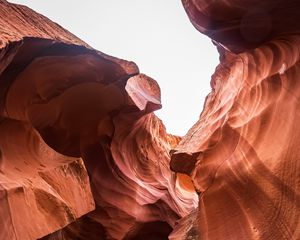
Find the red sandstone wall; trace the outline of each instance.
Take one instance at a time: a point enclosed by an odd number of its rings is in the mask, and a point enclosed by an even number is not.
[[[53,22],[25,7],[11,4],[1,0],[0,5],[0,115],[0,239],[7,239],[144,239],[201,239],[216,240],[229,239],[296,240],[300,238],[299,215],[299,140],[300,135],[298,102],[300,95],[298,80],[299,72],[299,2],[290,0],[260,1],[223,0],[217,1],[195,0],[183,0],[183,5],[193,25],[201,32],[212,38],[220,53],[220,62],[211,80],[212,91],[208,96],[199,120],[182,139],[167,134],[162,123],[152,112],[161,107],[159,86],[153,79],[140,73],[136,64],[109,56],[95,50]]]

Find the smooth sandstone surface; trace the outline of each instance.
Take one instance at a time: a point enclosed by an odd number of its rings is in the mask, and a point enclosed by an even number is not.
[[[220,52],[220,62],[211,80],[212,91],[207,97],[205,105],[198,122],[181,138],[167,134],[163,125],[153,112],[161,107],[159,87],[155,80],[139,72],[137,64],[109,56],[91,48],[85,43],[61,27],[26,7],[13,4],[0,0],[0,117],[0,239],[41,239],[45,240],[102,239],[150,239],[259,240],[296,240],[300,238],[299,145],[299,107],[300,87],[298,83],[300,47],[299,26],[299,3],[295,0],[244,1],[240,0],[181,0],[193,26],[211,38]]]
[[[56,24],[26,7],[0,1],[0,8],[3,18],[0,23],[3,33],[0,37],[1,42],[0,89],[0,105],[2,137],[0,144],[2,153],[0,183],[2,193],[0,228],[5,230],[1,233],[3,239],[161,239],[166,239],[179,219],[187,215],[197,207],[198,200],[195,191],[181,186],[175,173],[170,171],[170,151],[179,141],[178,137],[167,134],[162,123],[152,112],[161,107],[160,98],[160,90],[155,80],[140,73],[137,67],[134,63],[112,57],[95,50]]]
[[[300,6],[298,1],[249,1],[231,0],[225,1],[183,0],[183,4],[192,22],[196,28],[213,39],[219,50],[220,56],[220,63],[211,79],[212,91],[208,96],[200,118],[178,145],[173,153],[171,166],[174,171],[189,174],[199,195],[199,208],[197,220],[199,239],[217,240],[222,239],[261,239],[266,240],[289,239],[299,239],[300,235],[299,180],[300,182],[299,141],[300,132],[299,123],[300,118],[299,103],[300,92],[299,73],[300,40],[299,31],[299,12]]]

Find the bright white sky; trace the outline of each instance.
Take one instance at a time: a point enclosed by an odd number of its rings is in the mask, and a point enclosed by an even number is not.
[[[205,97],[210,91],[210,77],[218,63],[218,54],[210,39],[198,32],[189,21],[180,0],[70,0],[9,0],[13,2],[25,5],[48,17],[73,33],[93,47],[103,52],[116,57],[134,61],[139,67],[140,71],[157,80],[161,88],[163,109],[156,112],[163,121],[169,133],[180,135],[184,135],[197,120],[202,110]]]

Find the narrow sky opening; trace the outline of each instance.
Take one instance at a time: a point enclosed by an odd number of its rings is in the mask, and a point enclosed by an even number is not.
[[[133,61],[139,66],[141,72],[155,79],[161,87],[163,108],[155,113],[163,120],[169,133],[183,136],[198,119],[206,96],[210,91],[210,79],[213,72],[218,63],[218,54],[210,39],[198,32],[191,24],[185,12],[180,0],[87,0],[83,1],[79,0],[68,1],[54,0],[49,1],[31,0],[10,0],[10,2],[22,4],[27,6],[51,19],[70,31],[96,49],[113,56]]]

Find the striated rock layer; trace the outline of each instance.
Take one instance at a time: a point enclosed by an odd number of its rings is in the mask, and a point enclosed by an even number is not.
[[[0,143],[1,152],[0,177],[0,239],[7,239],[147,239],[166,239],[172,230],[177,220],[189,214],[197,205],[197,196],[188,181],[178,180],[175,174],[170,171],[169,165],[170,157],[169,152],[178,142],[180,138],[167,134],[162,123],[152,112],[161,107],[160,98],[160,89],[154,80],[140,73],[137,67],[134,63],[112,57],[95,50],[53,22],[25,7],[8,3],[0,0],[0,19],[0,112],[1,116],[0,127],[1,136]]]
[[[23,6],[16,5],[0,0],[0,115],[0,239],[44,239],[53,240],[90,239],[205,239],[212,240],[229,239],[296,240],[300,238],[299,147],[300,129],[298,123],[300,119],[299,109],[300,85],[297,81],[300,71],[299,3],[295,0],[252,1],[230,0],[209,1],[205,0],[183,0],[183,5],[195,27],[201,32],[212,38],[220,53],[220,63],[211,79],[212,92],[208,96],[199,120],[182,139],[167,134],[162,123],[152,112],[161,107],[159,86],[152,78],[140,73],[136,64],[109,56],[93,49],[76,37],[48,19]]]
[[[270,1],[255,1],[225,0],[216,1],[196,0],[183,0],[183,4],[192,22],[197,29],[213,39],[220,52],[220,63],[211,79],[212,91],[208,96],[202,113],[199,120],[182,140],[173,152],[171,167],[174,171],[189,174],[199,195],[199,208],[197,218],[189,217],[198,227],[198,232],[193,236],[209,240],[232,239],[261,239],[265,240],[278,239],[300,239],[300,174],[299,150],[300,129],[299,125],[300,117],[299,101],[300,97],[300,66],[299,62],[300,48],[299,1],[284,0]],[[172,236],[188,236],[187,220],[180,222]]]

